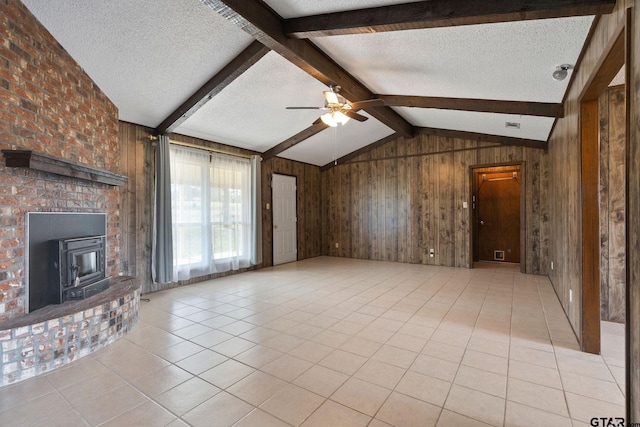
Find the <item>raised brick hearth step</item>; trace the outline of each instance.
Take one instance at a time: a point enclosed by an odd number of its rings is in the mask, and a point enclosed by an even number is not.
[[[69,363],[111,343],[127,334],[137,322],[141,287],[139,281],[132,277],[118,276],[111,278],[110,288],[92,297],[78,301],[70,301],[57,305],[50,305],[34,312],[0,324],[0,366],[2,374],[0,386],[13,383],[45,373]]]

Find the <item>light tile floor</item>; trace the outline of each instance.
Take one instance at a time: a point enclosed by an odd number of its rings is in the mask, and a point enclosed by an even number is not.
[[[588,426],[592,417],[624,417],[624,326],[603,322],[603,356],[582,353],[547,277],[520,274],[512,265],[480,263],[474,270],[321,257],[148,295],[151,301],[141,303],[140,322],[126,338],[54,372],[0,389],[0,426],[135,426],[329,426]]]

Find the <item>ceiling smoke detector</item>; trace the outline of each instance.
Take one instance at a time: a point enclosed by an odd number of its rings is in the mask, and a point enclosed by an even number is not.
[[[560,81],[564,80],[567,76],[568,74],[568,70],[570,70],[574,68],[574,66],[570,64],[562,64],[557,66],[555,71],[553,72],[552,76],[555,80]]]

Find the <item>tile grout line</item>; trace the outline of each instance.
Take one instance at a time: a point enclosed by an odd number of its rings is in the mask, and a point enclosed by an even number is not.
[[[510,379],[509,375],[511,368],[511,352],[512,344],[511,339],[513,335],[513,315],[515,308],[516,295],[515,282],[515,273],[512,280],[511,289],[511,307],[509,315],[510,321],[509,336],[509,340],[507,356],[507,381],[505,389],[505,403],[503,421],[503,425],[506,426],[507,424],[507,404],[509,400]]]
[[[564,379],[560,371],[560,367],[556,347],[553,343],[553,340],[550,332],[549,321],[547,310],[547,307],[545,306],[543,297],[540,289],[540,285],[536,281],[536,288],[545,319],[545,323],[549,332],[549,339],[552,345],[555,363],[556,365],[564,399],[564,401],[568,416],[570,421],[573,423],[574,420],[570,409],[564,384]]]

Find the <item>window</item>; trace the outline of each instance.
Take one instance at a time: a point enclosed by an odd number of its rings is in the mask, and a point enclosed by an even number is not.
[[[250,265],[254,242],[253,235],[251,189],[251,161],[247,159],[172,145],[170,154],[171,162],[172,223],[174,279],[183,280],[193,277],[247,267]]]

